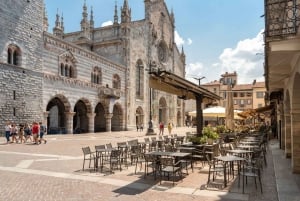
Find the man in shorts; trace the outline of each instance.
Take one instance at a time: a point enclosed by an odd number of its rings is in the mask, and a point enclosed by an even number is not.
[[[39,139],[40,128],[38,123],[37,122],[33,122],[32,128],[32,132],[34,144],[38,144],[37,145],[39,144],[38,138]]]

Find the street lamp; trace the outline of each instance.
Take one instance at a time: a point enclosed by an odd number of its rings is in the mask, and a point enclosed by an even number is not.
[[[157,133],[154,133],[152,118],[152,89],[149,85],[149,118],[148,127],[146,135],[154,135]],[[152,67],[156,67],[156,63],[150,61],[149,64],[149,84],[150,82],[150,76],[153,71]]]
[[[202,78],[192,77],[195,79],[199,81],[199,85],[200,87],[200,83],[202,79],[207,78],[204,76],[200,77]]]

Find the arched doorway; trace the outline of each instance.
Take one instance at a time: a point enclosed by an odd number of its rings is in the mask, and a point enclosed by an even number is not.
[[[180,111],[178,111],[177,114],[177,127],[181,127],[182,125],[181,124],[182,120],[182,116]]]
[[[88,131],[88,118],[87,114],[88,112],[86,104],[81,100],[79,100],[76,104],[74,108],[74,112],[76,113],[73,118],[73,126],[74,134],[85,133],[89,132]]]
[[[123,121],[122,116],[123,116],[122,113],[122,109],[120,105],[119,104],[115,104],[113,108],[113,115],[111,121],[111,127],[112,125],[111,130],[114,131],[121,131],[122,129],[122,119]]]
[[[68,112],[70,108],[70,105],[67,100],[64,96],[58,96],[52,99],[51,99],[46,108],[46,112],[47,110],[49,113],[47,118],[47,122],[48,134],[65,134],[66,132],[66,116],[65,112]]]
[[[164,97],[161,97],[159,101],[159,122],[163,122],[165,125],[168,121],[167,116],[166,112],[167,114],[167,106],[166,101]]]
[[[105,132],[106,130],[106,123],[105,114],[105,110],[102,104],[100,103],[98,103],[95,109],[95,113],[94,128],[95,132]]]
[[[136,125],[140,127],[142,126],[144,127],[143,123],[144,125],[144,116],[142,107],[138,107],[136,110]]]

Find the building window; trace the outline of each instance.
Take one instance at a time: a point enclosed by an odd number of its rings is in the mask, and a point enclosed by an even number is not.
[[[237,102],[239,101],[235,100],[234,101],[234,105],[237,105]]]
[[[136,79],[136,96],[140,98],[142,98],[143,94],[144,82],[144,68],[143,64],[141,60],[137,60],[139,61],[136,64],[136,77],[135,75]]]
[[[244,97],[245,95],[244,91],[243,93],[242,91],[240,94],[240,97]]]
[[[243,105],[244,105],[244,100],[240,100],[240,104]]]
[[[61,63],[60,68],[60,72],[61,76],[72,78],[74,78],[74,67],[71,65]]]
[[[264,92],[259,91],[257,92],[256,93],[256,98],[264,98]]]
[[[15,45],[9,45],[7,51],[7,63],[10,64],[18,66],[21,66],[21,51],[19,47]]]
[[[236,92],[234,92],[233,95],[233,97],[238,97],[238,93]]]
[[[247,101],[248,106],[249,105],[251,105],[251,100],[249,98]]]
[[[248,97],[252,97],[252,93],[251,92],[247,92],[246,96]]]
[[[216,94],[217,93],[217,89],[215,88],[213,88],[213,92]]]
[[[120,77],[116,74],[113,75],[113,80],[112,85],[114,89],[120,89],[121,87],[121,82]]]
[[[98,67],[94,67],[91,73],[91,82],[97,84],[102,84],[102,73],[100,68]]]

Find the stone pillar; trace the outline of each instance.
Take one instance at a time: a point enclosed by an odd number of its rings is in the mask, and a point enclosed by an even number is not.
[[[73,118],[76,113],[77,112],[65,112],[66,118],[66,133],[69,134],[73,134]]]
[[[291,146],[291,155],[292,155],[291,159],[292,165],[292,172],[295,173],[299,174],[300,172],[300,110],[296,110],[295,112],[293,109],[292,116],[292,126]]]
[[[49,114],[50,113],[46,111],[44,112],[43,113],[43,120],[42,121],[43,125],[47,125],[47,119]]]
[[[105,114],[106,122],[106,131],[109,132],[111,131],[111,125],[112,127],[111,123],[111,119],[113,115],[112,113],[108,113],[110,114]]]
[[[281,140],[280,138],[281,142],[281,149],[284,150],[285,150],[285,146],[286,132],[285,134],[286,130],[285,128],[286,126],[286,115],[288,115],[284,112],[282,116],[282,120],[281,133]]]
[[[291,156],[291,119],[290,115],[286,115],[285,122],[285,154],[287,158],[290,158]]]
[[[89,119],[88,132],[90,133],[94,133],[95,131],[94,127],[95,123],[94,125],[95,115],[97,114],[93,113],[88,113],[87,115]]]

